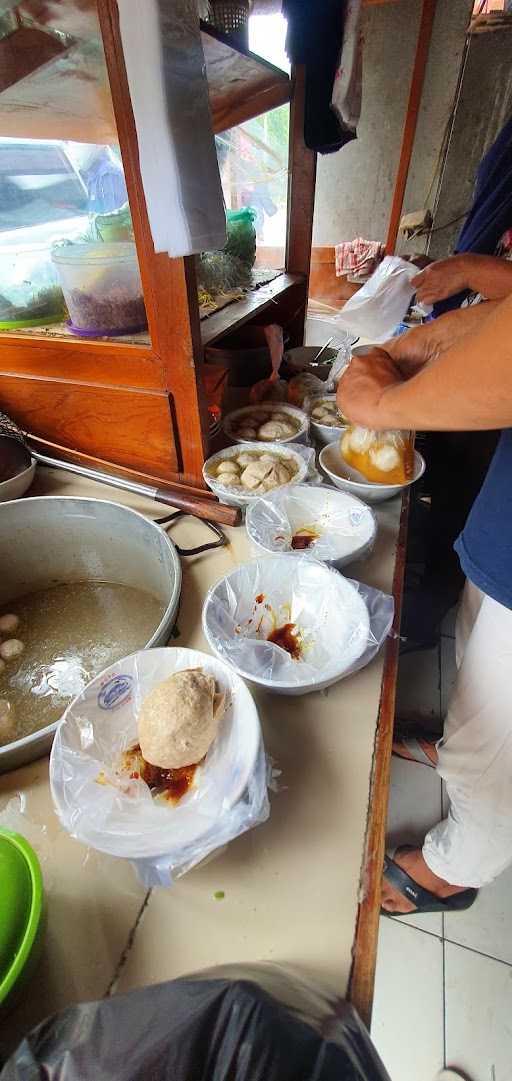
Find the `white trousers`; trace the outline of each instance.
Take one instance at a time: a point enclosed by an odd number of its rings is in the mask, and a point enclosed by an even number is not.
[[[512,862],[512,611],[485,595],[470,582],[466,582],[457,620],[456,637],[456,657],[458,676],[450,701],[442,739],[439,744],[438,773],[445,781],[450,802],[449,816],[427,834],[422,853],[428,866],[435,874],[454,885],[478,887],[491,882]]]

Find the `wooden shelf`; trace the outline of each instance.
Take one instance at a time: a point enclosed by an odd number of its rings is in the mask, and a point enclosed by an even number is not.
[[[305,280],[303,275],[297,274],[283,273],[269,283],[251,292],[247,296],[216,312],[201,321],[201,335],[203,347],[209,345],[219,338],[238,328],[262,311],[269,307],[292,288],[297,285],[303,285]]]
[[[201,23],[203,49],[204,49],[214,132],[219,133],[289,102],[291,97],[291,80],[286,73],[254,54],[235,48],[224,35]]]
[[[117,142],[117,134],[95,0],[68,0],[62,4],[41,4],[40,0],[25,0],[20,5],[21,15],[34,22],[35,27],[19,29],[0,43],[1,67],[8,72],[10,84],[0,94],[0,135],[21,138],[69,139],[102,143]],[[290,101],[291,81],[287,74],[252,53],[239,51],[223,35],[202,24],[202,35],[214,131],[221,132]],[[59,52],[52,60],[49,48]]]
[[[151,341],[149,331],[144,331],[134,334],[110,336],[106,334],[100,337],[94,338],[80,337],[80,335],[73,334],[65,323],[54,323],[35,327],[4,329],[0,329],[0,343],[4,337],[15,338],[22,338],[57,341],[64,341],[67,346],[75,342],[84,342],[89,345],[94,342],[109,343],[116,345],[132,345],[146,347],[151,347]]]

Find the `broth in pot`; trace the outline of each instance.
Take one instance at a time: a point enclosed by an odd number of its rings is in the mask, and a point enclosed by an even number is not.
[[[161,600],[143,589],[107,582],[79,581],[56,585],[16,598],[0,608],[0,747],[28,735],[58,720],[71,700],[82,691],[88,682],[102,670],[121,658],[144,647],[160,622],[165,610]],[[18,621],[1,619],[8,615],[16,616]],[[23,647],[10,645],[13,641],[21,643]]]

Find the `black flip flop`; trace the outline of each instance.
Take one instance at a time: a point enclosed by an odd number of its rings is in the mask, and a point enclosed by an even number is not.
[[[427,727],[420,719],[396,716],[394,723],[393,735],[395,740],[411,739],[413,738],[425,740],[427,742],[437,742],[442,738],[443,730],[442,726],[436,730]]]
[[[475,900],[478,893],[478,889],[468,888],[443,900],[433,894],[419,885],[390,857],[385,855],[383,872],[385,879],[407,899],[415,904],[414,914],[418,913],[463,911],[471,907]],[[404,913],[393,913],[381,908],[381,915],[392,917],[405,915]],[[413,912],[405,914],[412,915]]]

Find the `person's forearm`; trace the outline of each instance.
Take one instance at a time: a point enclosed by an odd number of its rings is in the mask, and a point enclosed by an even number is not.
[[[464,257],[467,267],[467,288],[476,293],[480,293],[490,300],[501,300],[512,294],[512,263],[503,258],[473,254],[469,254]]]
[[[455,344],[461,338],[465,335],[477,331],[502,301],[494,300],[487,300],[482,302],[456,309],[438,317],[434,322],[434,328],[436,328],[438,348],[441,352]]]
[[[394,361],[404,377],[408,379],[415,374],[425,365],[447,350],[467,334],[475,332],[489,316],[500,302],[494,301],[486,301],[481,303],[451,311],[429,322],[414,328],[384,344],[384,348]]]
[[[498,304],[476,333],[465,336],[407,381],[385,389],[378,402],[369,408],[367,415],[358,417],[358,422],[377,429],[396,428],[427,430],[486,430],[512,426],[512,297]]]

